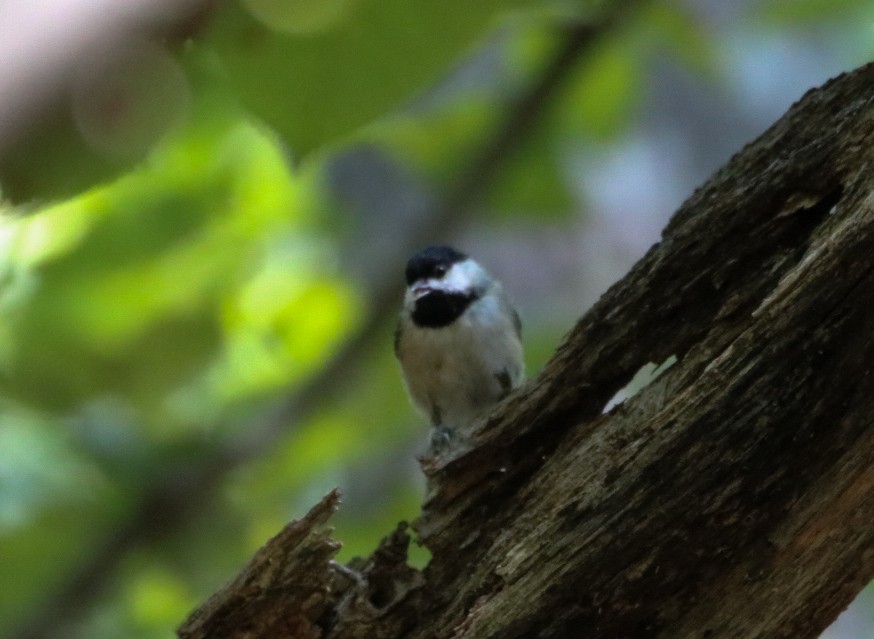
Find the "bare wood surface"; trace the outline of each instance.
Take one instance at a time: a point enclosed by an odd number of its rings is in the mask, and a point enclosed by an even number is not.
[[[322,532],[276,537],[244,570],[249,584],[260,566],[282,563],[283,581],[273,584],[275,609],[249,603],[254,591],[238,588],[239,576],[221,598],[254,615],[227,615],[228,606],[209,599],[179,630],[180,637],[366,637],[370,638],[653,637],[817,637],[874,575],[874,109],[874,63],[811,91],[765,134],[738,154],[681,207],[647,255],[580,320],[541,373],[490,416],[465,452],[423,463],[431,485],[415,530],[434,558],[422,573],[405,566],[407,534],[401,525],[370,558],[341,569],[329,563],[335,546]],[[678,361],[649,386],[605,415],[603,406],[645,365],[674,357]],[[259,632],[261,618],[279,619],[285,612],[296,620],[295,632]],[[325,501],[293,528],[325,531]],[[302,589],[309,606],[292,594],[299,584],[319,584],[319,590]]]

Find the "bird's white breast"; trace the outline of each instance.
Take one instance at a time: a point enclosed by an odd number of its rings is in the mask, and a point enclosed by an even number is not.
[[[507,392],[496,376],[505,371],[513,388],[522,382],[524,375],[521,344],[510,314],[496,295],[487,295],[471,304],[457,320],[447,326],[436,328],[422,328],[410,322],[405,324],[398,346],[398,353],[408,390],[415,403],[431,418],[438,409],[442,424],[451,428],[465,427]]]

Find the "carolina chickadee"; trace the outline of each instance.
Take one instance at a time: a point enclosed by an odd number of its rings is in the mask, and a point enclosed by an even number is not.
[[[523,382],[524,369],[520,319],[500,285],[478,264],[466,255],[448,246],[431,246],[414,255],[407,263],[405,274],[408,285],[395,337],[395,353],[399,360],[408,392],[415,405],[430,417],[435,430],[432,434],[432,450],[438,451],[447,444],[458,429],[464,429],[491,406]]]

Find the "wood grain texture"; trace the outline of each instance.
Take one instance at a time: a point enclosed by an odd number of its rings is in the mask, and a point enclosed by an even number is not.
[[[273,637],[298,637],[302,639],[315,639],[323,635],[317,623],[325,614],[332,591],[331,559],[341,546],[333,540],[324,525],[339,505],[339,494],[335,491],[328,495],[301,520],[290,523],[255,554],[244,569],[229,583],[200,606],[178,631],[181,639]]]
[[[867,65],[806,94],[785,116],[695,192],[673,217],[658,244],[577,323],[542,372],[491,415],[466,449],[446,459],[424,460],[430,490],[414,528],[434,557],[422,573],[405,567],[406,532],[402,525],[373,556],[342,571],[330,566],[327,537],[312,551],[312,534],[279,536],[260,552],[283,564],[289,583],[317,584],[299,596],[320,597],[308,616],[294,592],[276,598],[280,613],[251,605],[245,588],[226,601],[257,615],[310,621],[287,632],[195,635],[185,623],[179,636],[438,638],[586,637],[590,639],[636,637],[816,637],[874,576],[874,111],[874,65]],[[604,405],[647,363],[661,363],[673,357],[677,362],[635,396],[603,415]],[[322,527],[326,510],[291,527]],[[209,619],[210,599],[191,619]]]

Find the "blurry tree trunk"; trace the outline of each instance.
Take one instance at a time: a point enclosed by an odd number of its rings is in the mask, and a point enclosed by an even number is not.
[[[338,547],[325,524],[339,501],[333,493],[270,541],[232,582],[200,606],[179,629],[180,637],[302,638],[311,637],[417,638],[604,637],[816,637],[874,576],[874,119],[874,65],[868,65],[810,92],[757,141],[745,148],[681,207],[650,252],[581,319],[541,373],[492,415],[475,436],[471,449],[423,464],[431,484],[422,515],[413,525],[434,558],[423,572],[405,566],[407,533],[402,524],[370,558],[342,568],[330,562]],[[645,364],[677,361],[632,398],[603,415],[604,406]]]

